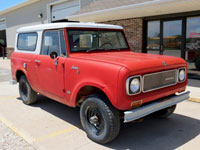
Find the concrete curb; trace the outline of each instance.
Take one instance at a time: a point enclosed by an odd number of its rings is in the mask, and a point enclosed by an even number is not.
[[[194,98],[190,98],[189,101],[200,103],[200,99]]]

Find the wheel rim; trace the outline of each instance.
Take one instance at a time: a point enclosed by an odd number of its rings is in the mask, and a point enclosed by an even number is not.
[[[20,90],[21,88],[21,94],[23,99],[26,99],[28,93],[28,89],[26,83],[22,82],[24,83],[21,83]]]
[[[88,108],[87,111],[87,119],[88,123],[91,128],[92,132],[97,135],[100,135],[102,132],[104,128],[104,122],[101,112],[97,109],[99,108]]]

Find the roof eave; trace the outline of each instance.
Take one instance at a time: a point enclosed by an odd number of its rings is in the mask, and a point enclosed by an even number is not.
[[[80,21],[85,22],[92,21],[99,22],[124,19],[130,18],[134,18],[151,16],[167,14],[173,13],[177,13],[191,11],[199,10],[200,6],[200,0],[155,0],[153,1],[136,4],[128,5],[114,8],[96,11],[76,15],[68,16],[66,19],[73,21]]]

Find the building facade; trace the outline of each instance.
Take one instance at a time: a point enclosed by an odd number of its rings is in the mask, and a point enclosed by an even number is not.
[[[96,22],[120,25],[124,27],[127,38],[133,51],[147,53],[161,54],[180,57],[181,57],[189,62],[193,68],[196,62],[200,61],[200,0],[30,0],[8,9],[0,13],[0,40],[4,39],[6,44],[8,53],[13,51],[15,36],[15,32],[17,28],[29,25],[56,22],[71,21],[92,22]]]
[[[0,13],[0,46],[6,47],[8,55],[9,58],[12,51],[13,52],[15,40],[15,34],[17,29],[21,27],[46,23],[62,21],[67,21],[66,17],[73,14],[73,13],[77,12],[82,8],[80,7],[84,7],[93,1],[91,0],[28,0],[26,1],[13,7],[7,9],[1,12]]]

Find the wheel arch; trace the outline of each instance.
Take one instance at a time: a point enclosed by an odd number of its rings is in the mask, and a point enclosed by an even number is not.
[[[99,85],[89,84],[85,84],[81,86],[76,91],[73,97],[75,107],[76,106],[80,106],[86,97],[93,94],[100,94],[108,99],[108,100],[113,106],[112,101],[112,99],[109,93],[106,89],[104,89],[106,88]]]
[[[15,75],[16,77],[17,82],[19,82],[20,77],[23,75],[27,77],[26,73],[25,72],[21,70],[17,70]]]

